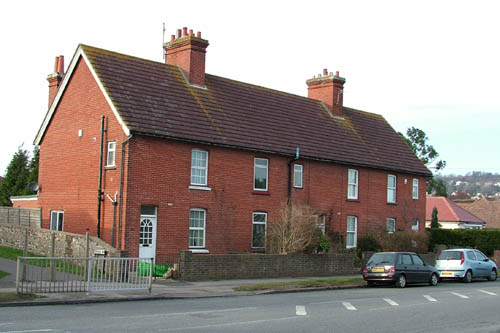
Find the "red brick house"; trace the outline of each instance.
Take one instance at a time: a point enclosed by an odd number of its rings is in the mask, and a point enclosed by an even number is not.
[[[228,79],[205,73],[205,57],[208,41],[185,28],[164,45],[166,63],[159,63],[80,44],[65,74],[61,56],[57,58],[54,73],[49,76],[49,109],[35,140],[40,147],[39,203],[42,208],[43,227],[78,233],[90,232],[132,256],[155,256],[161,262],[175,260],[180,250],[211,254],[263,250],[263,235],[273,213],[287,200],[309,204],[318,212],[327,229],[345,235],[348,248],[356,246],[356,238],[371,226],[393,229],[423,228],[425,217],[425,183],[431,174],[382,116],[342,106],[345,79],[326,71],[307,81],[308,98]]]

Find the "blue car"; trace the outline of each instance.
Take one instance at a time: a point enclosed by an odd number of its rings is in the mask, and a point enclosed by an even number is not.
[[[497,278],[497,266],[495,262],[491,260],[480,251],[475,249],[451,249],[447,250],[443,250],[439,255],[435,267],[438,271],[441,279],[460,279],[469,284],[473,278],[486,278],[491,281],[495,281]]]

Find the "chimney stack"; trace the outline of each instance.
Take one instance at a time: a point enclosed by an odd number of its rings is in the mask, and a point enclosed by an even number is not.
[[[190,84],[201,86],[205,86],[205,63],[206,49],[209,45],[208,41],[201,38],[201,32],[197,32],[195,37],[193,30],[188,30],[186,26],[182,30],[178,29],[176,35],[172,35],[170,41],[164,44],[165,58],[165,63],[178,66],[182,71]]]
[[[308,80],[305,82],[308,86],[308,96],[309,98],[321,100],[335,116],[343,116],[343,87],[345,82],[344,78],[340,77],[338,70],[334,76],[332,72],[328,73],[327,69],[323,69],[323,75],[319,74],[318,76]]]
[[[63,57],[62,55],[55,58],[54,71],[53,73],[48,75],[47,79],[49,83],[49,107],[50,107],[54,99],[61,82],[64,75],[64,55]]]

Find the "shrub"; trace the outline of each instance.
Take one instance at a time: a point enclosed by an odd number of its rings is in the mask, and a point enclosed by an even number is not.
[[[434,249],[436,245],[442,244],[448,247],[453,247],[474,248],[478,249],[488,256],[492,256],[494,250],[500,249],[500,230],[494,229],[457,229],[453,230],[447,229],[428,229],[430,236],[430,249]]]
[[[363,235],[358,238],[357,243],[357,247],[360,251],[364,252],[365,251],[379,251],[380,249],[380,245],[374,237],[370,235]]]

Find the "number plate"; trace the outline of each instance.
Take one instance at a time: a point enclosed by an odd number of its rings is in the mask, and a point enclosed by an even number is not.
[[[378,268],[372,268],[372,272],[384,272],[384,268],[380,267],[376,267]]]
[[[441,272],[441,276],[453,276],[453,272]]]

